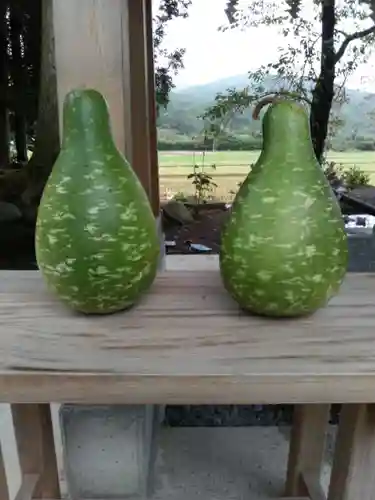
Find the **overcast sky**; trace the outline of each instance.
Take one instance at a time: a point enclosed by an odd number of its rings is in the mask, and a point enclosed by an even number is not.
[[[184,59],[185,68],[175,79],[176,85],[181,88],[187,86],[206,83],[221,78],[245,73],[250,70],[257,68],[263,63],[275,60],[275,52],[278,46],[282,45],[283,39],[277,33],[277,29],[273,27],[249,28],[244,31],[237,30],[229,30],[225,32],[218,32],[217,27],[226,23],[226,17],[224,11],[225,0],[193,0],[187,19],[178,19],[169,24],[165,45],[170,48],[185,47],[186,51]],[[362,87],[375,92],[375,54],[368,64],[358,69],[348,83],[349,87]],[[153,0],[154,9],[160,0]]]

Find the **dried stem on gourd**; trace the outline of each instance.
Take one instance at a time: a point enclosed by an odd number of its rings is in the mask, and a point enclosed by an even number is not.
[[[300,100],[305,102],[311,106],[311,101],[305,97],[299,94],[291,92],[285,91],[279,91],[281,92],[266,95],[258,102],[253,111],[252,116],[253,120],[258,120],[260,112],[264,106],[278,102],[288,98],[295,100]]]

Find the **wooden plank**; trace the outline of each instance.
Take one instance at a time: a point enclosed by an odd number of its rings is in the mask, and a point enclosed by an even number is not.
[[[32,500],[36,497],[34,495],[37,484],[39,480],[39,474],[26,474],[22,479],[20,487],[14,499],[15,500]]]
[[[320,483],[321,472],[323,460],[325,443],[325,439],[329,416],[330,405],[297,405],[294,409],[293,425],[291,434],[289,455],[286,488],[286,495],[310,495],[312,498],[312,487],[314,490],[314,494],[318,499],[320,494],[316,492],[316,485]],[[308,476],[308,485],[304,479]]]
[[[75,314],[65,307],[47,291],[38,272],[6,272],[0,273],[0,389],[3,401],[17,402],[46,401],[148,403],[204,403],[213,402],[226,404],[247,403],[322,403],[375,401],[374,385],[375,333],[375,277],[371,275],[348,275],[341,292],[327,307],[306,318],[278,321],[247,315],[239,310],[223,288],[218,272],[165,272],[160,274],[151,290],[138,306],[127,312],[99,318]]]
[[[3,500],[10,500],[9,493],[8,485],[5,467],[1,444],[0,445],[0,498]]]
[[[325,494],[322,486],[320,480],[320,473],[318,478],[314,470],[310,472],[302,472],[302,479],[305,485],[310,500],[327,500],[327,496]]]
[[[331,477],[328,496],[328,500],[375,500],[375,405],[366,405],[344,405],[341,412]]]
[[[23,486],[20,491],[24,496],[19,499],[27,498],[26,494],[32,490],[31,499],[46,498],[60,498],[60,490],[51,416],[49,405],[21,404],[12,404],[11,409],[20,464],[21,474],[24,477]],[[33,488],[32,487],[36,475],[37,481]]]

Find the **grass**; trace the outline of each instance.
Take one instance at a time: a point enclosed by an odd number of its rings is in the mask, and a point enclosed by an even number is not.
[[[185,177],[192,172],[193,164],[202,165],[203,160],[206,167],[206,172],[211,175],[218,186],[213,193],[216,198],[225,201],[232,198],[230,191],[236,191],[238,182],[242,181],[249,171],[250,165],[256,161],[259,155],[260,151],[231,151],[207,152],[204,159],[203,154],[190,151],[182,152],[174,151],[166,152],[159,152],[159,168],[161,192],[161,197],[165,198],[170,193],[182,192],[188,194],[192,194],[194,190],[190,180]],[[375,185],[375,152],[346,151],[348,152],[331,152],[327,154],[328,160],[342,165],[346,168],[357,166],[370,175],[371,182]],[[211,164],[216,164],[216,171],[209,168]]]

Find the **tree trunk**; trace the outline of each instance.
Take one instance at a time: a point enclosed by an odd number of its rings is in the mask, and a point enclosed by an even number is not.
[[[16,111],[14,119],[14,125],[15,143],[17,154],[17,162],[22,163],[26,163],[28,159],[27,152],[27,130],[26,117],[22,111]]]
[[[15,141],[17,154],[17,161],[23,163],[27,161],[26,112],[27,100],[25,96],[27,85],[27,76],[25,64],[24,51],[22,46],[23,24],[24,13],[22,4],[16,1],[11,3],[10,10],[10,29],[11,49],[12,59],[11,74],[13,86],[13,100],[14,122]]]
[[[319,162],[322,161],[328,129],[329,118],[334,96],[335,66],[334,31],[335,27],[335,0],[322,0],[322,38],[321,61],[321,67],[319,76],[312,94],[312,101],[310,119],[311,135],[315,153]]]
[[[26,203],[38,203],[46,182],[60,150],[58,111],[57,82],[55,64],[54,36],[53,27],[53,5],[52,0],[42,0],[42,42],[41,69],[38,106],[38,117],[36,129],[36,136],[34,152],[28,166],[30,177],[29,186],[23,197]]]
[[[9,161],[9,132],[8,109],[8,76],[7,53],[7,32],[5,15],[7,10],[7,0],[0,0],[0,168],[8,167]]]

